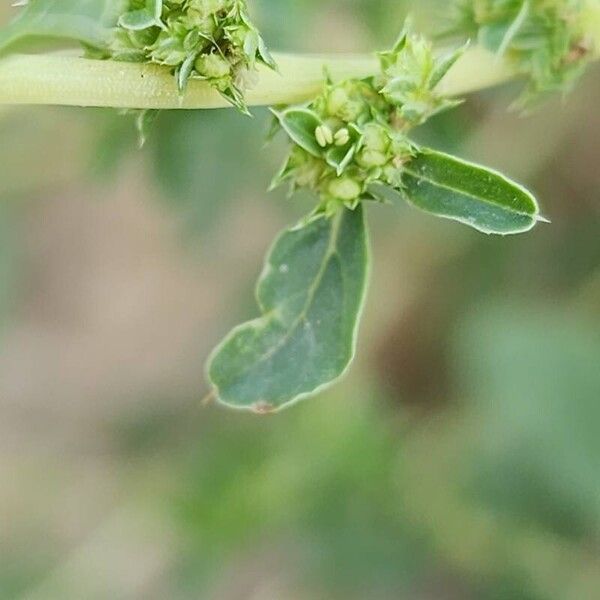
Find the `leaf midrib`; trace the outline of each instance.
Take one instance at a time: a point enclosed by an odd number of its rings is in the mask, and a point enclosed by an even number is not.
[[[473,199],[488,204],[497,208],[500,208],[520,216],[526,216],[535,219],[535,212],[533,213],[524,212],[498,203],[475,195],[467,191],[458,189],[446,184],[439,182],[417,173],[409,168],[404,167],[404,172],[433,185],[441,188]]]
[[[297,317],[290,325],[289,329],[280,339],[275,345],[262,355],[249,367],[242,371],[238,372],[238,377],[245,375],[253,368],[268,360],[272,356],[289,340],[300,324],[305,320],[308,310],[312,303],[315,294],[324,276],[329,261],[334,254],[337,254],[337,242],[343,213],[340,213],[335,219],[331,227],[329,243],[323,256],[322,263],[313,281],[309,287],[306,301]],[[270,321],[275,317],[269,315],[273,315],[277,312],[273,308],[269,314],[263,315],[263,319]]]

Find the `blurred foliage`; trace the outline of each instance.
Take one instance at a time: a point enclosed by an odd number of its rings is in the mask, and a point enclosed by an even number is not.
[[[271,552],[285,574],[294,577],[293,583],[321,595],[327,589],[333,594],[354,598],[381,597],[409,588],[417,573],[423,568],[425,556],[419,541],[401,517],[402,509],[397,505],[394,490],[395,437],[375,408],[348,398],[322,404],[316,411],[298,411],[283,423],[274,421],[250,425],[243,419],[229,419],[226,427],[212,430],[190,458],[188,469],[180,476],[184,484],[177,496],[176,513],[186,545],[183,554],[184,579],[192,590],[197,590],[222,569],[235,568],[231,563],[240,553],[259,554],[259,561],[268,560]],[[260,558],[261,547],[266,554],[265,559]]]
[[[14,238],[14,221],[11,214],[11,207],[7,204],[11,201],[0,194],[0,343],[7,318],[15,300],[16,271],[17,265],[17,258],[15,255],[17,251],[17,245]]]
[[[257,117],[253,119],[242,118],[229,109],[206,112],[199,111],[191,112],[170,111],[159,116],[149,149],[153,162],[153,171],[164,194],[188,225],[196,225],[201,231],[211,226],[219,215],[238,199],[235,193],[242,191],[241,201],[256,194],[266,198],[266,185],[269,175],[269,166],[266,158],[257,149],[257,142],[266,130],[268,119],[266,110],[257,111]],[[214,176],[223,171],[224,156],[227,162],[227,177]]]
[[[481,447],[478,456],[482,463],[476,471],[480,478],[478,487],[493,508],[553,533],[578,540],[600,534],[600,437],[597,432],[600,419],[600,371],[597,367],[600,354],[600,335],[594,331],[594,323],[573,315],[565,318],[547,311],[535,314],[509,308],[474,316],[462,340],[458,354],[466,363],[458,370],[471,380],[469,388],[488,390],[486,396],[474,399],[479,403],[474,409],[481,414],[485,446]],[[515,489],[522,490],[518,496],[513,493]],[[557,471],[564,475],[557,479]]]

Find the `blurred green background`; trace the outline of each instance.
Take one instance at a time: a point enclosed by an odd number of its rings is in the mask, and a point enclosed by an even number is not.
[[[257,313],[251,292],[264,254],[276,232],[308,209],[311,200],[264,193],[282,155],[283,140],[259,152],[269,119],[264,109],[248,120],[232,111],[162,113],[143,152],[137,150],[132,122],[109,111],[56,108],[0,108],[0,599],[46,600],[130,599],[209,600],[407,599],[412,600],[594,600],[600,596],[600,71],[595,67],[567,100],[553,99],[526,119],[506,110],[519,85],[474,95],[460,109],[438,118],[418,133],[427,143],[503,170],[535,191],[552,223],[519,238],[491,238],[403,207],[375,207],[370,212],[373,247],[372,285],[355,368],[334,390],[275,417],[261,418],[200,405],[206,390],[202,366],[209,351],[234,324]],[[409,5],[395,0],[254,0],[256,18],[273,48],[308,51],[362,51],[389,46],[400,28]],[[447,2],[412,2],[416,20],[424,30],[444,19]],[[0,7],[0,23],[14,9]]]

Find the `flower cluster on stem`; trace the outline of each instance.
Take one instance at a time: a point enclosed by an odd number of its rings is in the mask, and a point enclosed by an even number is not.
[[[354,209],[362,200],[381,200],[374,184],[383,184],[399,190],[402,186],[403,167],[415,155],[416,147],[407,135],[410,130],[428,120],[431,116],[456,105],[458,101],[445,98],[436,91],[437,85],[460,56],[464,48],[437,59],[431,45],[424,37],[410,33],[406,28],[391,51],[380,53],[380,74],[366,79],[350,79],[335,83],[328,78],[321,94],[308,104],[273,110],[275,117],[275,130],[284,129],[292,142],[292,148],[281,169],[272,182],[272,188],[286,182],[290,183],[290,191],[305,188],[317,194],[321,201],[307,220],[334,214],[342,206]]]
[[[593,11],[589,10],[589,0],[457,0],[455,22],[451,31],[461,36],[468,35],[477,40],[479,44],[507,60],[516,67],[517,71],[528,78],[528,84],[519,102],[521,106],[528,105],[543,95],[557,91],[568,92],[593,58],[595,40],[586,21],[588,17],[598,13],[598,7]]]
[[[205,80],[242,111],[248,112],[243,92],[252,81],[257,63],[261,63],[275,69],[276,65],[258,31],[249,18],[246,0],[127,0],[127,5],[120,18],[102,57],[120,61],[153,63],[170,67],[175,74],[179,91],[183,93],[189,78]]]

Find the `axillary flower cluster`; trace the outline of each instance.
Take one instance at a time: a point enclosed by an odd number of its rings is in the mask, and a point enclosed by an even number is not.
[[[484,47],[510,61],[520,73],[528,76],[528,85],[520,100],[520,105],[526,105],[537,99],[543,94],[559,91],[568,93],[593,57],[593,42],[587,32],[588,7],[592,4],[587,0],[458,0],[455,6],[456,12],[455,24],[451,31],[460,36],[469,35]]]
[[[464,47],[444,57],[436,58],[430,43],[422,37],[411,33],[405,28],[393,49],[379,54],[381,73],[363,80],[351,79],[336,83],[327,78],[324,90],[319,97],[305,105],[272,110],[275,117],[273,134],[282,128],[294,142],[281,170],[272,181],[271,189],[285,182],[290,183],[290,193],[304,187],[320,196],[320,203],[304,222],[324,216],[333,216],[342,205],[354,209],[363,200],[379,201],[383,199],[375,183],[401,189],[404,166],[415,156],[418,147],[406,136],[412,128],[422,124],[435,114],[455,106],[459,101],[444,98],[435,90],[438,84],[463,52]]]
[[[120,18],[102,57],[120,61],[152,63],[171,67],[176,77],[178,88],[183,93],[190,78],[207,81],[234,105],[246,113],[247,107],[244,98],[244,89],[253,80],[256,63],[261,63],[275,69],[275,64],[262,38],[248,16],[246,0],[127,0],[127,5]]]

